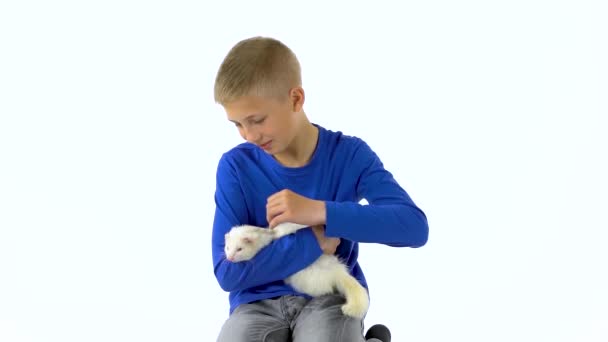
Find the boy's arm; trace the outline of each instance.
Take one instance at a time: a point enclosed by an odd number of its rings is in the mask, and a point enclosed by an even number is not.
[[[252,260],[234,263],[226,260],[224,250],[224,235],[234,226],[248,223],[248,214],[246,205],[235,168],[230,163],[224,155],[218,166],[215,199],[216,207],[212,235],[212,255],[215,276],[223,290],[231,292],[245,289],[284,279],[309,265],[322,255],[322,251],[311,229],[301,229],[295,233],[274,241],[262,249]]]
[[[365,142],[361,141],[359,148],[354,152],[353,168],[361,170],[357,188],[358,198],[364,198],[368,201],[368,205],[350,202],[326,202],[326,236],[331,237],[340,237],[359,242],[380,243],[396,247],[421,247],[427,242],[429,229],[426,216],[422,210],[418,208],[403,188],[396,182],[391,173],[386,170],[378,157]]]

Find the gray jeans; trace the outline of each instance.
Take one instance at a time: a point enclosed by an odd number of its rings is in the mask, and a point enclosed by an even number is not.
[[[317,297],[310,300],[303,297],[295,296],[284,296],[274,299],[270,299],[242,305],[236,308],[224,324],[217,340],[219,342],[363,342],[363,320],[343,315],[341,308],[345,301],[343,296],[334,294]]]

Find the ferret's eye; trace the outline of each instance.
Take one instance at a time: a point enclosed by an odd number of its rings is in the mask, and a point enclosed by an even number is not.
[[[237,252],[239,252],[243,249],[241,248],[239,248],[238,247]]]

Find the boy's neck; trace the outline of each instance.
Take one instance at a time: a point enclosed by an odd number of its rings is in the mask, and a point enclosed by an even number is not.
[[[306,165],[310,160],[316,148],[319,137],[318,128],[311,123],[306,118],[302,123],[302,128],[300,132],[293,140],[290,146],[284,151],[278,154],[272,155],[281,165],[288,167],[301,167]]]

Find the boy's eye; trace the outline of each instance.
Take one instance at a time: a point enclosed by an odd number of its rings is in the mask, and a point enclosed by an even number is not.
[[[264,118],[263,118],[256,120],[253,121],[254,124],[260,124],[264,122],[266,118],[265,116]]]

